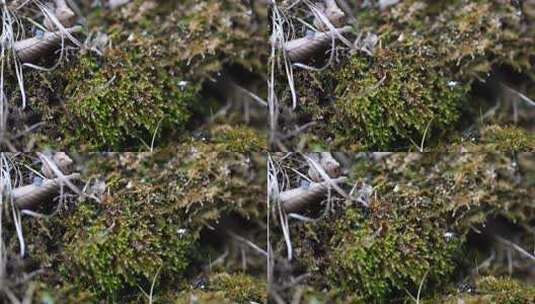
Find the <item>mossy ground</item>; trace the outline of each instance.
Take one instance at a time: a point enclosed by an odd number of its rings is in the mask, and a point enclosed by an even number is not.
[[[523,228],[535,219],[533,179],[530,173],[535,169],[524,160],[534,157],[529,153],[521,157],[499,154],[459,154],[453,153],[431,154],[416,154],[398,153],[378,162],[361,158],[352,164],[350,185],[366,182],[374,187],[375,193],[371,195],[368,209],[355,202],[333,201],[335,208],[315,222],[291,221],[290,232],[294,256],[288,267],[281,261],[286,245],[277,226],[273,228],[274,249],[279,265],[275,267],[279,284],[285,284],[287,277],[307,274],[306,278],[291,291],[285,290],[282,294],[290,297],[302,294],[302,303],[410,303],[420,294],[421,301],[433,298],[436,303],[451,290],[464,295],[459,286],[475,277],[477,282],[468,284],[478,291],[481,303],[530,303],[533,299],[533,291],[514,280],[531,280],[522,274],[530,262],[515,252],[510,252],[519,263],[515,278],[499,280],[491,278],[479,279],[474,270],[481,261],[487,259],[493,247],[504,249],[492,238],[497,235],[504,238],[513,238],[527,249],[534,238]],[[492,267],[478,270],[481,275],[508,276],[504,259],[496,258]],[[313,208],[303,215],[316,217],[321,213]],[[484,285],[486,281],[497,284]],[[504,288],[497,288],[502,282]]]
[[[349,53],[341,50],[329,69],[316,72],[295,68],[294,75],[299,102],[295,117],[283,119],[282,127],[291,130],[293,124],[303,125],[311,121],[317,122],[295,140],[310,149],[365,151],[369,150],[396,151],[416,150],[422,146],[438,150],[445,145],[465,137],[464,129],[481,128],[493,123],[503,127],[514,123],[509,105],[516,103],[522,119],[515,122],[528,132],[532,131],[531,115],[533,108],[525,106],[517,95],[503,95],[502,83],[526,93],[525,87],[532,87],[533,79],[530,75],[533,63],[532,50],[535,41],[528,25],[531,17],[522,6],[505,1],[443,1],[434,3],[416,0],[401,2],[383,11],[373,7],[355,8],[358,33],[377,33],[379,41],[372,56],[363,52]],[[503,103],[499,109],[506,114],[484,120],[482,127],[480,119],[501,97]],[[280,78],[279,85],[282,102],[290,100],[285,76]],[[511,150],[524,147],[502,145],[499,138],[493,138],[496,142],[490,149]],[[478,97],[474,83],[487,82],[484,98]],[[498,82],[489,82],[495,74],[500,76]],[[311,63],[321,65],[321,58],[314,58]],[[297,144],[289,141],[290,146]]]
[[[164,146],[172,142],[183,142],[191,138],[197,129],[210,127],[210,118],[230,101],[233,87],[217,92],[209,87],[223,79],[235,79],[243,88],[258,90],[262,65],[268,49],[259,46],[267,43],[265,31],[261,31],[266,14],[260,9],[255,10],[240,1],[167,1],[137,0],[113,10],[102,7],[81,7],[87,15],[87,34],[93,37],[78,52],[70,53],[66,60],[50,73],[25,69],[26,92],[30,106],[20,113],[13,103],[12,128],[22,130],[35,122],[40,125],[24,138],[17,138],[21,145],[31,143],[34,147],[91,151],[109,150],[120,151],[147,150],[151,145]],[[238,114],[226,120],[226,124],[235,126],[247,123]],[[247,71],[251,77],[242,77],[237,71]],[[262,109],[251,106],[249,111],[262,113]],[[15,78],[8,88],[16,92]],[[20,94],[14,92],[12,100],[18,101]],[[43,65],[55,58],[51,57],[42,60]],[[102,55],[94,51],[95,46],[102,50]],[[255,140],[260,142],[264,136],[259,134]]]
[[[231,275],[224,273],[222,274],[217,274],[209,278],[207,290],[199,291],[187,291],[183,292],[177,297],[173,303],[178,304],[203,303],[209,304],[226,303],[248,303],[252,302],[263,303],[267,303],[267,286],[265,280],[251,277],[246,275],[240,274]]]
[[[218,151],[218,145],[197,143],[176,149],[164,149],[154,153],[128,153],[81,155],[83,175],[88,184],[87,194],[97,196],[101,202],[82,197],[63,206],[58,213],[48,218],[36,219],[25,219],[23,228],[29,252],[18,267],[13,264],[14,276],[40,268],[43,272],[29,282],[18,287],[34,286],[33,300],[54,303],[144,303],[154,281],[154,301],[189,303],[190,294],[210,298],[225,298],[226,303],[265,302],[267,294],[265,282],[265,259],[231,236],[236,234],[262,247],[265,233],[261,226],[265,212],[265,162],[261,154],[243,154]],[[9,240],[9,257],[16,259],[17,247],[16,236]],[[222,254],[227,258],[215,263]],[[245,261],[237,257],[247,253]]]
[[[477,280],[476,285],[476,290],[473,294],[467,293],[448,296],[440,300],[433,300],[428,302],[431,303],[438,301],[442,303],[457,303],[461,302],[469,304],[485,304],[489,303],[520,304],[532,303],[535,299],[535,288],[532,286],[528,286],[510,278],[498,278],[490,276],[486,276]]]

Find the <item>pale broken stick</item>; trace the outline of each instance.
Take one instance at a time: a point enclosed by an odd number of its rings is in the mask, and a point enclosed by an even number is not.
[[[328,190],[332,183],[337,184],[342,183],[346,181],[347,177],[341,177],[328,181],[311,183],[308,187],[302,187],[284,191],[279,194],[279,197],[281,204],[287,213],[292,213],[299,212],[305,209],[308,205],[312,204],[317,203],[324,199],[327,194]]]
[[[51,52],[61,45],[64,40],[71,40],[66,34],[61,31],[57,31],[53,32],[45,32],[42,37],[34,37],[15,42],[14,47],[17,56],[22,63],[30,62],[34,61]],[[79,32],[83,29],[80,25],[65,29],[69,35]]]
[[[294,62],[299,62],[308,59],[316,53],[329,46],[333,39],[336,39],[338,35],[342,35],[348,33],[353,29],[349,26],[346,26],[341,28],[337,28],[336,32],[332,31],[326,32],[318,32],[313,35],[288,41],[284,44],[284,48],[287,54],[289,59]]]
[[[40,185],[34,184],[18,187],[11,191],[11,197],[15,205],[21,209],[33,209],[37,207],[39,203],[48,201],[54,198],[60,191],[63,180],[71,180],[80,178],[80,174],[76,173],[52,179],[45,179]]]

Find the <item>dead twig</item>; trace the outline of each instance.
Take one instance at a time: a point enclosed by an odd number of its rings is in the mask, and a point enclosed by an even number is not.
[[[33,62],[38,59],[54,51],[57,47],[62,45],[64,43],[66,36],[63,31],[57,31],[53,32],[48,32],[44,33],[42,37],[36,37],[30,38],[15,42],[14,47],[17,56],[22,63]],[[69,34],[73,34],[81,31],[83,27],[79,26],[75,26],[73,27],[65,29]]]
[[[495,238],[498,241],[504,244],[509,246],[515,250],[522,255],[526,257],[532,261],[535,261],[535,256],[531,254],[527,251],[518,245],[508,240],[496,235]]]
[[[312,183],[307,187],[301,187],[281,192],[279,196],[280,201],[284,209],[288,213],[293,213],[301,211],[307,208],[309,205],[317,203],[323,199],[327,194],[327,192],[333,183],[338,184],[345,182],[348,179],[345,177],[340,177],[335,179],[328,181]]]
[[[48,201],[54,198],[54,196],[58,194],[61,188],[63,182],[76,179],[81,176],[77,173],[52,179],[46,179],[41,183],[22,186],[13,189],[10,194],[13,200],[14,205],[21,209],[35,209],[39,203]]]
[[[336,35],[342,35],[348,33],[353,29],[349,26],[344,27],[335,29],[335,31],[317,33],[312,36],[308,36],[288,41],[284,44],[284,48],[291,62],[298,62],[303,61],[309,58],[318,52],[328,47],[332,40],[338,36]]]

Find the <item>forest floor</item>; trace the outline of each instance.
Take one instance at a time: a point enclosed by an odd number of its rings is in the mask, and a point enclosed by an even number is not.
[[[535,0],[355,0],[47,0],[5,0],[0,2],[2,26],[0,40],[0,303],[281,303],[535,303]]]

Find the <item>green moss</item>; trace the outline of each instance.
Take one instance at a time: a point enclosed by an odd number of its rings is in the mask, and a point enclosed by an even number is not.
[[[522,129],[515,127],[506,127],[490,126],[482,129],[482,137],[486,143],[491,145],[490,150],[493,148],[500,151],[535,151],[535,136]]]
[[[180,89],[181,78],[172,75],[165,67],[160,65],[152,46],[146,49],[140,47],[139,51],[114,49],[106,53],[105,62],[99,64],[94,57],[82,57],[78,65],[66,72],[71,82],[65,89],[65,94],[70,97],[65,108],[66,112],[63,121],[64,127],[71,132],[67,145],[71,146],[81,142],[92,148],[109,148],[115,150],[151,142],[152,135],[166,134],[170,132],[184,130],[190,115],[188,105],[197,101],[196,94],[199,88],[191,85]]]
[[[482,127],[478,135],[471,138],[454,139],[455,143],[453,144],[447,144],[447,146],[440,145],[436,147],[436,150],[445,150],[455,152],[461,151],[466,152],[504,151],[524,151],[526,152],[535,150],[535,137],[524,129],[514,126],[501,126],[493,124]]]
[[[211,276],[208,281],[206,288],[201,291],[192,291],[184,292],[176,299],[175,304],[202,303],[249,303],[253,302],[258,303],[267,303],[267,286],[264,280],[259,280],[250,276],[242,274],[234,274],[221,273]]]
[[[66,235],[67,245],[64,252],[66,258],[61,271],[65,277],[69,277],[74,273],[78,274],[74,279],[83,287],[113,299],[118,300],[126,288],[135,288],[137,284],[146,286],[158,272],[161,267],[164,271],[163,275],[166,280],[177,281],[185,276],[185,271],[193,260],[191,256],[194,252],[196,236],[186,229],[184,216],[162,201],[152,200],[150,204],[136,202],[123,197],[120,206],[113,206],[104,211],[108,213],[116,213],[113,219],[105,216],[98,217],[95,210],[83,210],[92,208],[84,205],[80,206],[73,218],[88,218],[91,222],[87,223],[86,228],[78,227],[83,233],[78,232],[74,235]]]
[[[200,1],[189,0],[184,2],[178,7],[183,15],[178,21],[180,26],[186,29],[186,35],[172,35],[177,41],[170,46],[172,51],[177,53],[182,63],[186,64],[191,73],[199,77],[212,77],[226,65],[238,65],[250,71],[263,72],[265,63],[267,59],[269,47],[267,37],[266,25],[260,18],[266,15],[266,7],[253,3],[254,13],[259,14],[259,18],[255,20],[250,8],[241,1],[237,0],[212,1]]]
[[[414,62],[409,58],[399,59],[399,55],[386,51],[379,51],[371,61],[361,57],[353,57],[350,63],[333,76],[339,84],[336,89],[337,100],[333,106],[336,110],[332,117],[331,122],[338,126],[337,134],[349,139],[347,144],[354,144],[359,141],[369,148],[384,149],[410,142],[420,143],[423,137],[427,135],[436,134],[435,130],[445,129],[457,120],[459,115],[459,108],[462,104],[463,97],[467,90],[466,86],[450,86],[447,80],[434,71],[432,67],[425,65],[425,61],[418,64],[418,58],[414,58]]]
[[[233,299],[234,302],[243,303],[253,301],[263,303],[267,301],[267,286],[264,280],[259,280],[252,277],[241,274],[237,274],[232,276],[224,274],[218,276],[213,279],[213,283],[215,288],[220,290],[224,290],[230,299]]]
[[[439,302],[444,303],[458,303],[460,302],[470,304],[488,304],[492,303],[509,304],[522,304],[533,303],[535,300],[535,288],[523,284],[511,278],[496,278],[491,276],[479,278],[476,283],[476,294],[462,294],[447,297]],[[438,303],[437,299],[432,301],[428,303]]]
[[[510,278],[503,278],[485,277],[478,281],[477,288],[483,293],[492,294],[491,302],[510,304],[514,304],[529,303],[535,301],[535,289],[532,285],[531,287],[525,286],[518,282]]]
[[[498,66],[507,66],[520,73],[531,70],[530,50],[534,44],[533,37],[525,33],[523,22],[516,7],[502,1],[443,1],[439,3],[412,0],[399,3],[386,11],[381,11],[370,8],[358,11],[359,32],[372,32],[378,35],[380,42],[372,57],[363,53],[347,54],[348,59],[334,65],[331,69],[317,73],[304,70],[295,70],[296,85],[300,100],[299,119],[316,120],[323,122],[311,128],[309,133],[323,137],[323,144],[334,150],[338,148],[365,150],[405,150],[418,147],[425,138],[425,146],[436,146],[460,125],[459,119],[461,111],[469,108],[473,81],[487,78],[492,69]]]
[[[408,298],[408,294],[416,295],[421,284],[422,296],[433,296],[457,282],[457,274],[474,261],[467,261],[466,235],[473,229],[481,229],[488,219],[502,217],[515,224],[528,223],[535,218],[535,209],[532,203],[535,193],[526,183],[519,183],[514,160],[504,154],[412,154],[400,153],[388,157],[385,161],[371,164],[364,161],[355,163],[353,175],[357,183],[366,177],[376,191],[371,200],[369,210],[353,204],[341,206],[335,213],[317,223],[294,225],[291,232],[295,258],[302,270],[313,274],[309,283],[313,290],[325,292],[326,302],[351,303],[387,303]],[[317,297],[310,291],[312,297]]]
[[[36,303],[48,304],[63,303],[94,303],[98,301],[98,299],[95,294],[90,292],[86,290],[81,290],[74,286],[64,286],[60,287],[56,286],[50,286],[50,284],[46,284],[41,282],[35,285],[36,289],[34,294],[33,299]]]
[[[240,152],[267,151],[267,146],[266,137],[259,134],[256,130],[243,126],[233,127],[225,125],[215,127],[212,131],[213,135],[214,135],[213,142],[219,145],[222,151],[226,150],[229,151]]]
[[[104,48],[102,56],[86,48],[51,72],[46,73],[29,70],[26,74],[26,89],[32,114],[31,118],[21,116],[21,121],[31,125],[36,119],[43,121],[42,134],[31,135],[37,140],[37,146],[46,146],[58,149],[128,151],[146,149],[153,142],[158,146],[188,139],[188,131],[196,127],[200,120],[192,119],[199,111],[203,121],[208,114],[205,99],[216,100],[209,110],[215,112],[226,101],[206,88],[205,84],[212,83],[223,75],[227,78],[232,69],[247,70],[253,74],[264,71],[262,64],[266,61],[268,49],[258,45],[267,45],[266,31],[261,30],[266,8],[256,10],[260,15],[257,19],[250,13],[250,6],[237,0],[215,1],[151,1],[135,0],[115,10],[87,7],[88,32],[97,32],[108,40],[99,47]],[[14,89],[16,83],[14,77],[10,83]]]
[[[423,281],[428,288],[443,281],[453,272],[455,264],[453,256],[459,249],[460,244],[459,240],[449,240],[444,236],[447,231],[446,222],[441,222],[438,215],[433,215],[433,208],[420,206],[418,212],[407,210],[396,210],[392,208],[377,218],[366,220],[359,211],[351,210],[347,212],[342,220],[337,223],[337,229],[341,231],[330,241],[334,247],[330,261],[329,273],[333,284],[337,285],[347,293],[355,293],[362,296],[366,301],[385,302],[397,296],[402,295],[405,289],[413,289]],[[386,201],[379,204],[388,204]]]
[[[347,303],[356,304],[365,303],[361,296],[355,295],[344,295],[337,289],[333,288],[329,290],[319,290],[310,286],[301,286],[299,287],[302,291],[302,299],[301,303],[308,304],[317,304],[328,303],[343,304]]]
[[[106,181],[106,191],[95,193],[101,202],[85,198],[69,211],[26,227],[27,242],[31,244],[32,260],[49,271],[48,277],[43,281],[43,292],[58,288],[58,292],[51,295],[59,297],[105,299],[110,302],[143,302],[145,299],[139,288],[148,291],[154,279],[156,288],[161,294],[177,292],[198,274],[211,255],[220,255],[216,245],[199,241],[203,231],[211,229],[226,217],[254,222],[264,211],[257,203],[265,199],[263,181],[253,182],[257,162],[248,155],[219,151],[217,145],[199,144],[177,148],[162,149],[157,153],[122,153],[105,156],[98,155],[87,160],[88,169],[83,176]],[[224,276],[214,281],[237,298],[246,296],[231,284],[252,284],[245,275],[234,280],[226,280]],[[255,289],[246,293],[262,292]],[[242,195],[245,188],[248,195]]]

